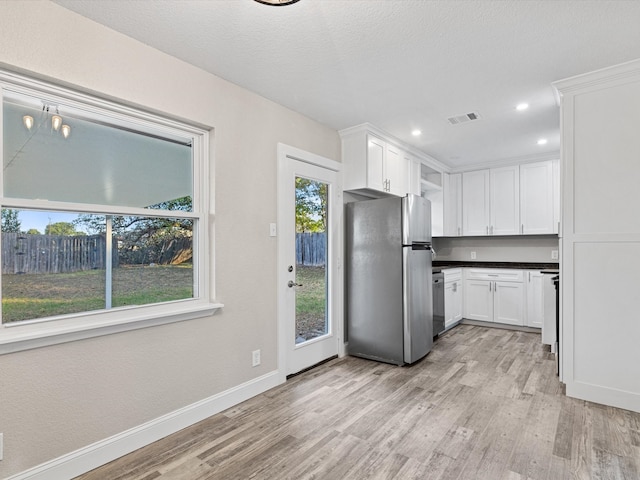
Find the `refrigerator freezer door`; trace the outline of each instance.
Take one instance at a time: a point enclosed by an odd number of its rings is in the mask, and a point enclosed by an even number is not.
[[[425,356],[431,349],[433,345],[433,308],[432,285],[432,261],[430,248],[421,246],[403,247],[404,285],[403,295],[404,313],[403,317],[404,337],[404,362],[413,363]]]
[[[414,243],[431,243],[431,205],[430,201],[422,197],[415,195],[408,195],[402,199],[402,245],[410,245]]]

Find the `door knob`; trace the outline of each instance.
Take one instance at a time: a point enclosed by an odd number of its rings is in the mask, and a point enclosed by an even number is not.
[[[288,285],[289,288],[293,288],[295,286],[304,286],[301,284],[295,283],[294,281],[290,280],[287,285]]]

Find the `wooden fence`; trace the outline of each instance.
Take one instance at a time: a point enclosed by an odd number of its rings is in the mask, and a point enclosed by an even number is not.
[[[326,233],[296,233],[296,265],[319,266],[324,266],[326,263]]]
[[[2,233],[2,274],[9,274],[27,273],[31,274],[50,273],[62,273],[105,268],[106,250],[105,235],[77,236],[35,235],[19,233]],[[118,250],[113,248],[113,267],[118,266]],[[115,238],[114,245],[118,245]]]

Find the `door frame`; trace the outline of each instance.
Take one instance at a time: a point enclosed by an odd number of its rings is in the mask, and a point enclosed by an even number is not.
[[[281,143],[277,144],[278,173],[277,184],[277,225],[284,225],[283,212],[284,206],[290,200],[284,187],[284,182],[288,181],[286,174],[289,158],[329,170],[337,172],[336,197],[336,205],[330,205],[331,210],[329,217],[334,234],[327,263],[333,274],[333,282],[329,293],[331,300],[330,305],[334,331],[337,344],[338,357],[344,356],[346,351],[344,339],[344,273],[343,269],[344,247],[344,238],[342,180],[342,163]],[[277,239],[277,314],[278,336],[278,374],[280,382],[285,382],[287,375],[287,361],[289,332],[287,331],[286,300],[288,274],[283,267],[288,253],[282,232],[278,232]]]

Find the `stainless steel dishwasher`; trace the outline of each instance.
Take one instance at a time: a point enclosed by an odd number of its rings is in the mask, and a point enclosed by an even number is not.
[[[445,330],[445,316],[444,283],[444,275],[442,272],[432,273],[432,284],[433,306],[433,336],[436,337]]]

